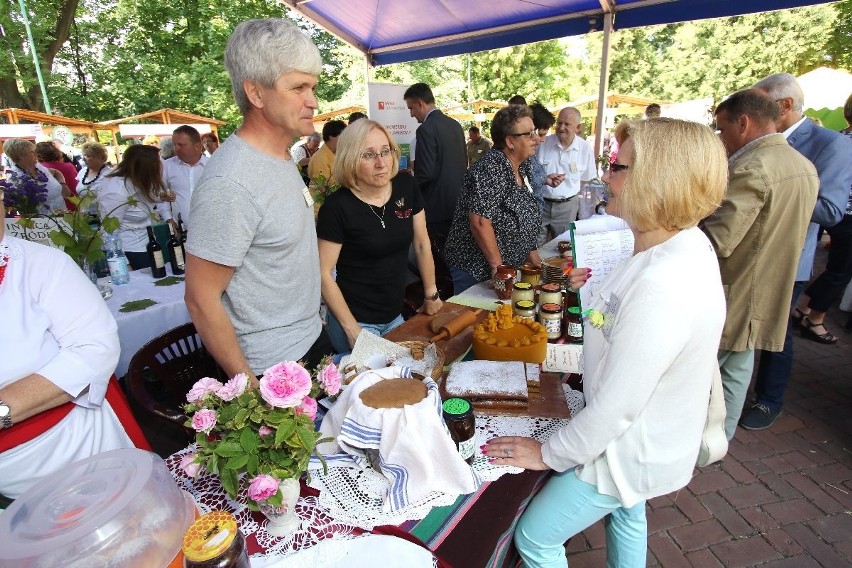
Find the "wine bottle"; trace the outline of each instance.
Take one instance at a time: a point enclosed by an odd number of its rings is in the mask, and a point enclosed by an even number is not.
[[[180,240],[181,244],[185,246],[187,239],[187,229],[182,220],[181,213],[178,213],[178,226],[180,233]]]
[[[182,244],[175,234],[174,227],[170,224],[168,224],[170,237],[167,243],[170,257],[170,263],[173,276],[174,275],[180,275],[184,274],[185,270],[184,249]]]
[[[150,224],[147,228],[147,230],[149,241],[146,246],[146,250],[149,258],[151,271],[154,278],[162,278],[166,276],[166,273],[164,257],[161,246],[157,242],[154,235],[153,228]]]

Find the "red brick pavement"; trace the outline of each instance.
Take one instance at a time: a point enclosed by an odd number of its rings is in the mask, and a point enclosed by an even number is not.
[[[795,335],[793,375],[787,389],[783,414],[770,429],[753,433],[739,428],[724,461],[705,468],[697,468],[690,484],[680,492],[651,500],[648,505],[648,566],[668,568],[741,567],[796,568],[852,566],[852,333],[842,328],[851,315],[834,307],[826,319],[829,329],[841,338],[835,346],[825,346]],[[602,522],[596,524],[567,543],[570,568],[596,568],[604,566],[605,548]],[[817,264],[825,263],[825,251],[819,250]]]

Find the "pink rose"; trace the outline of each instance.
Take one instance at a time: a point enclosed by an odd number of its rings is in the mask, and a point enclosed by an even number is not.
[[[179,467],[188,477],[194,478],[198,476],[201,469],[201,465],[195,461],[196,456],[195,452],[187,455],[182,458]]]
[[[217,415],[215,411],[208,409],[201,409],[194,414],[192,418],[192,427],[197,431],[209,434],[217,422]]]
[[[244,373],[239,373],[218,389],[215,394],[225,401],[230,401],[244,393],[248,384],[248,376]]]
[[[279,480],[269,475],[261,474],[251,480],[248,490],[248,494],[249,498],[256,502],[265,500],[274,495],[278,492]]]
[[[259,382],[259,387],[262,398],[273,407],[282,408],[292,408],[297,406],[301,403],[303,398],[309,395],[311,388],[311,379],[307,370],[297,363],[292,361],[288,361],[277,364],[266,370]]]
[[[258,433],[261,437],[267,436],[273,433],[274,431],[273,429],[268,427],[264,425],[259,428]]]
[[[329,364],[321,370],[318,376],[318,380],[323,389],[331,396],[336,395],[340,390],[342,380],[342,376],[335,364]]]
[[[295,409],[296,414],[303,414],[308,416],[312,420],[316,417],[317,411],[317,401],[309,396],[303,399],[301,404]]]
[[[223,386],[221,382],[213,378],[205,377],[196,382],[187,394],[186,398],[189,403],[194,403],[200,400],[208,394],[217,392]]]

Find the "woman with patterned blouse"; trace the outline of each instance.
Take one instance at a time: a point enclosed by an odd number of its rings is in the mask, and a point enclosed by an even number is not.
[[[540,140],[529,108],[522,105],[508,105],[495,115],[490,131],[494,147],[467,170],[446,246],[446,257],[457,294],[475,284],[492,278],[498,265],[505,264],[516,266],[528,261],[537,265],[541,262],[535,247],[541,223],[540,211],[532,190],[530,158],[534,155]]]

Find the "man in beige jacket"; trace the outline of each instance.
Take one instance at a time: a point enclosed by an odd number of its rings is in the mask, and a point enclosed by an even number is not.
[[[819,180],[814,166],[787,143],[783,135],[777,133],[778,105],[762,91],[750,89],[736,92],[718,106],[715,114],[720,137],[729,155],[729,185],[726,197],[719,209],[701,224],[716,250],[727,300],[727,316],[720,346],[719,357],[727,408],[726,435],[732,440],[742,410],[754,366],[754,350],[780,351],[783,347],[786,325],[786,311],[792,289],[801,248],[819,188]]]

